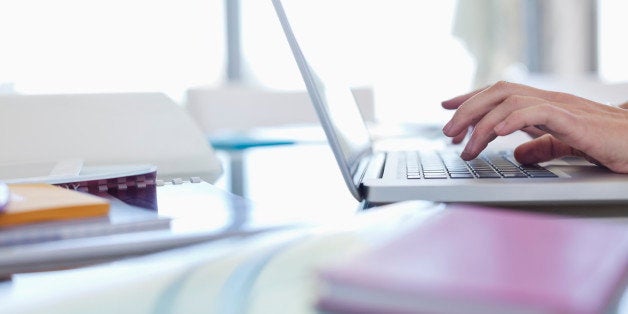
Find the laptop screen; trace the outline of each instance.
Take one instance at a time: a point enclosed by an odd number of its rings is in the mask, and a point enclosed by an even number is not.
[[[329,47],[330,51],[323,56],[308,54],[308,43],[307,36],[300,36],[298,22],[294,19],[288,20],[292,7],[298,5],[302,1],[285,1],[283,6],[281,0],[273,0],[276,11],[304,80],[313,104],[321,121],[329,142],[338,162],[345,181],[356,198],[361,199],[357,187],[358,182],[354,182],[354,175],[358,168],[360,159],[371,152],[371,143],[369,134],[348,84],[344,83],[338,76],[336,71],[333,75],[327,75],[336,64],[331,62],[328,56],[333,56],[333,49],[339,49],[330,43]]]

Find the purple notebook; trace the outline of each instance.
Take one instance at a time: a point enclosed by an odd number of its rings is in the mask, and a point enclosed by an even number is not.
[[[449,208],[408,232],[373,250],[322,270],[320,276],[322,287],[318,307],[323,311],[357,313],[601,313],[607,311],[625,289],[628,272],[628,229],[625,225],[588,221],[578,219],[467,206],[450,206]]]

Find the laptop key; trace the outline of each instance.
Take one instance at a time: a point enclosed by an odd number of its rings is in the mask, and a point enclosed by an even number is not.
[[[412,165],[408,165],[407,172],[408,178],[441,179],[451,178],[453,179],[476,178],[527,178],[531,177],[536,178],[549,178],[557,176],[541,166],[537,165],[523,165],[518,163],[511,157],[501,154],[491,154],[483,155],[471,161],[465,161],[459,158],[457,154],[447,154],[436,155],[432,154],[421,158],[407,158],[412,161]]]
[[[505,172],[501,175],[505,178],[527,178],[528,176],[526,174],[519,172],[518,173],[514,172]]]
[[[478,178],[501,178],[501,175],[495,172],[488,172],[483,171],[481,172],[477,172],[475,173]]]
[[[464,167],[449,167],[446,169],[450,172],[469,172],[468,168]]]
[[[453,174],[470,174],[472,173],[468,170],[454,170],[452,171],[448,171],[448,173]]]
[[[468,173],[450,173],[450,177],[453,179],[471,178],[474,178],[474,175],[470,173],[466,172]]]
[[[443,174],[430,173],[428,174],[424,174],[424,178],[427,179],[447,179],[448,177],[447,175],[443,173]]]
[[[498,168],[498,171],[501,172],[507,172],[520,173],[524,173],[523,171],[517,168]]]
[[[423,173],[426,174],[444,174],[447,172],[443,169],[441,170],[423,170]]]
[[[533,178],[553,178],[558,177],[557,175],[551,172],[547,171],[548,172],[535,172],[527,173]]]

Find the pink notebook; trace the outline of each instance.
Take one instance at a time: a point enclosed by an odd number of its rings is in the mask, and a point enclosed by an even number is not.
[[[323,269],[320,273],[322,283],[321,296],[318,303],[319,309],[333,312],[376,313],[602,313],[613,307],[619,295],[624,291],[628,272],[628,230],[627,226],[553,216],[467,206],[451,206],[447,210],[378,248],[337,265]]]

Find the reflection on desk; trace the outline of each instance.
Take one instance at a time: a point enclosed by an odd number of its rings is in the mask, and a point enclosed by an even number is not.
[[[437,210],[428,203],[416,203],[412,206],[381,211],[373,210],[359,218],[341,219],[323,228],[306,227],[295,229],[287,229],[241,238],[229,238],[105,264],[77,269],[39,273],[14,275],[13,280],[0,283],[0,308],[7,313],[236,313],[250,312],[271,313],[275,312],[296,313],[311,311],[307,302],[313,292],[309,273],[314,265],[370,245],[387,237],[391,230],[400,230],[411,221],[424,219]],[[295,258],[301,259],[298,264],[280,264],[287,267],[281,270],[283,277],[271,276],[276,279],[277,287],[257,287],[256,277],[263,276],[266,264],[280,262],[287,258],[289,263]],[[258,293],[285,292],[286,284],[290,284],[292,293],[297,293],[298,298],[285,300],[275,295],[268,311],[257,303],[266,299]],[[305,285],[293,286],[295,277],[306,280]]]
[[[442,206],[424,202],[408,202],[377,208],[346,218],[341,218],[321,226],[287,229],[241,238],[229,238],[101,265],[71,270],[18,275],[11,281],[0,284],[0,309],[12,313],[163,313],[317,313],[313,307],[317,292],[316,271],[320,267],[373,247],[400,233],[405,232],[447,209]],[[628,294],[625,293],[616,312],[628,314]]]
[[[15,273],[64,268],[113,260],[118,258],[149,253],[212,240],[237,236],[243,236],[271,230],[294,226],[293,222],[281,219],[281,216],[267,215],[268,210],[261,210],[250,201],[223,191],[207,183],[202,182],[196,183],[185,182],[180,184],[170,184],[158,187],[157,195],[158,209],[161,219],[155,221],[170,222],[170,228],[150,228],[151,230],[136,228],[133,222],[120,226],[118,233],[92,232],[87,229],[108,227],[104,225],[85,224],[85,230],[74,231],[82,236],[63,237],[58,240],[52,240],[0,247],[0,276]],[[135,227],[139,232],[129,232]],[[109,217],[113,220],[121,217]],[[135,223],[145,223],[141,220]]]
[[[245,196],[261,206],[284,212],[294,218],[306,216],[310,219],[326,221],[331,219],[338,214],[353,213],[359,204],[347,189],[329,145],[325,144],[301,144],[281,146],[250,148],[242,153],[242,164],[245,175],[244,188]],[[225,187],[229,184],[222,179],[217,182],[218,186]],[[227,168],[224,173],[228,174],[231,170]]]

